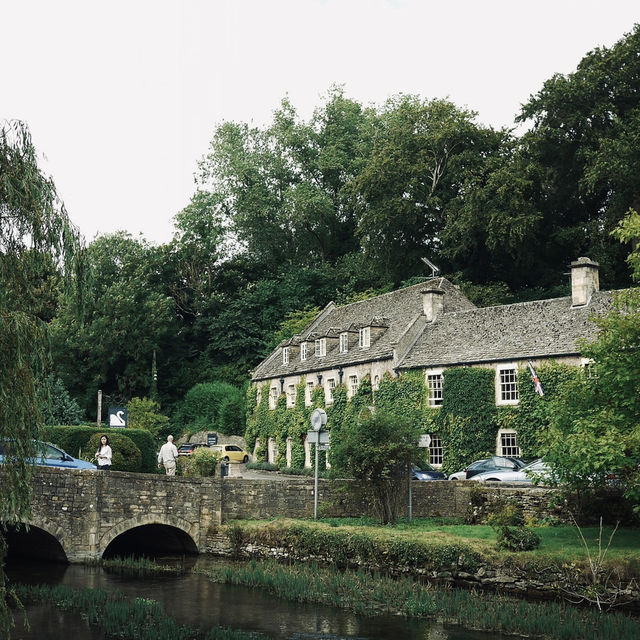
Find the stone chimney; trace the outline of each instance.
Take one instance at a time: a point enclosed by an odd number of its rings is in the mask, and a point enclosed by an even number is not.
[[[441,315],[443,311],[443,300],[445,292],[441,289],[435,288],[430,288],[421,291],[423,299],[423,311],[427,322],[433,322],[437,316]]]
[[[572,306],[585,306],[589,301],[593,293],[599,291],[599,264],[586,257],[580,257],[571,264]]]

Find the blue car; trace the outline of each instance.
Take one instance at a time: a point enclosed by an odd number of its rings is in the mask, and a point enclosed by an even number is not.
[[[90,469],[95,470],[96,466],[89,462],[72,457],[63,450],[49,443],[41,441],[35,441],[36,458],[34,460],[34,464],[42,466],[47,466],[76,469]],[[7,442],[0,442],[0,464],[4,463]]]
[[[412,470],[412,479],[422,481],[445,480],[447,476],[442,472],[437,470],[427,463],[422,463],[419,465],[413,465]]]

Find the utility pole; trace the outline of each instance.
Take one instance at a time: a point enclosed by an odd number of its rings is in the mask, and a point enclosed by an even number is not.
[[[102,390],[98,390],[97,412],[97,426],[99,427],[101,424],[102,402]]]

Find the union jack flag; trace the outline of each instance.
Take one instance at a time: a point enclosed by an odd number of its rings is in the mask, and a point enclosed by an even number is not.
[[[544,394],[543,388],[539,379],[532,364],[531,360],[529,360],[528,365],[533,383],[535,391],[541,396],[545,395]]]

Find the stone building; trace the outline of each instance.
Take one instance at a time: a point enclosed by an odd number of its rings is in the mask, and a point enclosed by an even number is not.
[[[477,366],[495,369],[495,396],[497,405],[517,405],[519,400],[517,376],[518,368],[551,360],[577,365],[583,364],[577,345],[579,338],[592,339],[597,327],[589,319],[592,315],[605,312],[610,306],[612,293],[599,291],[598,264],[587,258],[580,258],[571,264],[571,296],[545,300],[481,308],[477,308],[448,279],[437,277],[420,284],[340,307],[330,302],[302,333],[282,342],[255,370],[252,379],[262,393],[269,392],[269,406],[274,409],[279,395],[286,394],[288,407],[295,406],[297,385],[305,378],[305,402],[311,405],[311,393],[315,386],[323,387],[327,406],[333,401],[333,388],[342,383],[346,384],[348,398],[353,395],[363,377],[369,375],[374,391],[385,373],[397,375],[404,370],[421,369],[424,373],[429,405],[436,408],[443,402],[443,371],[448,367]],[[496,453],[500,455],[518,455],[517,433],[504,431],[499,433],[496,442]],[[437,465],[442,462],[442,445],[437,437],[431,441],[430,460]]]

